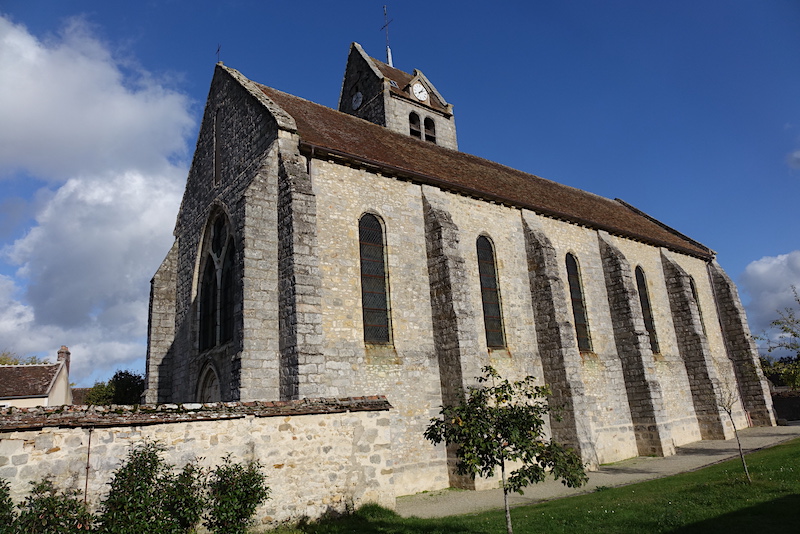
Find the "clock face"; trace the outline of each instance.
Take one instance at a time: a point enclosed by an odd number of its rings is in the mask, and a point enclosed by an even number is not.
[[[353,110],[357,110],[361,105],[363,101],[363,96],[361,92],[359,91],[354,94],[352,100],[352,108]]]
[[[415,97],[421,101],[425,101],[428,97],[428,93],[424,86],[418,82],[413,85],[412,90]]]

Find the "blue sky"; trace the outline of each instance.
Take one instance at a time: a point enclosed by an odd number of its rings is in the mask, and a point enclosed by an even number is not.
[[[460,150],[608,197],[618,197],[716,250],[721,264],[738,283],[755,333],[766,327],[775,310],[792,304],[790,286],[800,283],[800,34],[800,3],[794,0],[747,1],[709,0],[659,2],[621,1],[576,1],[388,3],[394,65],[403,70],[421,69],[455,108]],[[0,349],[52,357],[62,343],[70,346],[74,356],[73,379],[85,386],[119,368],[144,369],[148,282],[167,250],[216,57],[253,80],[335,108],[349,45],[356,40],[374,57],[384,58],[383,2],[145,1],[140,2],[0,0]]]

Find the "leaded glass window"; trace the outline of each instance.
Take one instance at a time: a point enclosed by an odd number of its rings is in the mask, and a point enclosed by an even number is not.
[[[660,352],[649,295],[647,288],[647,284],[644,272],[640,265],[635,268],[635,274],[638,291],[646,329],[649,335],[652,353],[656,354]]]
[[[573,254],[569,253],[566,256],[566,263],[570,293],[574,322],[579,350],[583,352],[589,352],[593,350],[592,345],[588,316],[585,303],[578,263]]]
[[[503,322],[494,251],[491,241],[486,236],[480,236],[477,240],[477,253],[485,330],[487,346],[491,348],[500,348],[505,347],[505,342],[503,328]]]
[[[381,343],[386,344],[390,342],[390,326],[389,303],[387,287],[387,275],[385,261],[385,254],[382,223],[373,214],[364,214],[359,221],[359,233],[362,303],[362,310],[364,330],[364,341],[368,343]]]
[[[236,251],[226,218],[223,214],[218,214],[210,226],[202,261],[203,273],[200,281],[199,310],[199,350],[206,350],[227,342],[233,339],[234,325],[234,310],[236,270],[235,263]]]

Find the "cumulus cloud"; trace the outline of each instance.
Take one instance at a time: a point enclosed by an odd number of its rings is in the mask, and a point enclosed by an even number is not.
[[[757,335],[767,330],[771,322],[778,317],[776,311],[797,306],[791,287],[795,285],[800,291],[800,250],[796,250],[789,253],[776,256],[768,256],[752,262],[747,266],[740,280],[739,286],[748,301],[745,305],[752,332]]]
[[[0,16],[0,157],[0,178],[34,176],[49,186],[33,195],[36,199],[0,199],[0,205],[26,206],[31,212],[13,217],[35,221],[17,240],[0,245],[0,261],[13,268],[14,276],[0,276],[0,349],[52,357],[62,343],[73,352],[72,379],[85,386],[112,373],[115,368],[142,368],[145,351],[149,281],[168,249],[186,173],[187,142],[194,126],[188,97],[164,85],[147,72],[132,73],[78,20],[69,21],[59,35],[43,42],[24,28]]]
[[[80,19],[69,20],[61,34],[47,43],[39,40],[22,27],[0,16],[0,121],[0,174],[23,169],[43,179],[62,180],[79,173],[99,173],[111,168],[133,167],[153,172],[163,169],[166,154],[183,153],[186,149],[185,140],[194,123],[187,112],[185,96],[162,85],[146,72],[133,72],[127,75],[122,63],[114,58],[104,44],[92,36],[86,24]]]

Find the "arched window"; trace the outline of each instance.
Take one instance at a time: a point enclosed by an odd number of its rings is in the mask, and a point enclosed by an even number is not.
[[[706,333],[706,329],[703,316],[702,311],[700,304],[696,287],[693,279],[690,275],[689,280],[690,286],[693,298],[697,307],[702,329],[704,334]]]
[[[577,261],[573,254],[569,253],[566,256],[566,263],[572,308],[579,350],[585,352],[593,351],[592,346],[587,310],[586,309],[579,269]]]
[[[427,116],[424,121],[425,135],[425,140],[431,142],[435,144],[436,142],[436,135],[435,124],[434,120]]]
[[[234,324],[235,276],[235,248],[233,238],[227,224],[225,215],[219,213],[210,226],[210,232],[202,259],[204,266],[199,292],[199,350],[205,350],[227,342],[233,339]]]
[[[362,300],[362,309],[364,328],[364,342],[369,343],[377,343],[388,344],[390,340],[390,327],[389,304],[387,285],[387,278],[382,224],[377,217],[371,214],[364,214],[359,221],[359,234]]]
[[[491,348],[500,348],[505,347],[501,306],[494,252],[491,241],[486,236],[480,236],[477,240],[477,252],[485,331],[487,346]]]
[[[410,131],[410,135],[417,138],[421,139],[422,137],[421,124],[419,115],[415,112],[411,112],[409,116]]]
[[[219,402],[221,399],[220,386],[217,374],[212,366],[208,364],[200,375],[197,392],[198,402],[204,403]]]
[[[651,349],[655,355],[660,352],[652,311],[645,275],[641,266],[637,266],[635,270],[636,283],[644,319],[645,326],[649,334]]]

